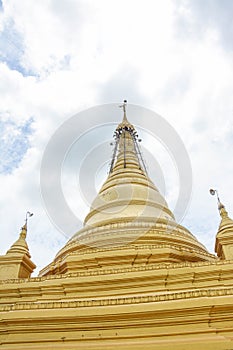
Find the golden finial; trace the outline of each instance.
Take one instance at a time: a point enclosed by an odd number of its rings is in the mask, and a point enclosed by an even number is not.
[[[124,113],[122,122],[119,124],[116,130],[120,130],[122,131],[123,129],[127,131],[134,131],[134,126],[131,124],[129,122],[126,115],[127,104],[127,100],[124,100],[123,104],[118,107],[122,108]]]
[[[220,215],[222,218],[227,217],[228,217],[228,214],[226,210],[224,205],[221,203],[218,193],[218,191],[213,189],[208,190],[210,191],[210,194],[214,196],[215,195],[217,196],[218,206],[218,210],[219,208]]]
[[[124,100],[122,105],[118,106],[123,109],[124,114],[123,118],[123,122],[128,122],[127,119],[126,114],[127,100]]]
[[[23,226],[21,230],[20,237],[25,239],[26,238],[27,230],[27,226],[28,218],[34,215],[32,214],[34,213],[32,213],[28,211],[27,210],[25,220],[25,224]]]

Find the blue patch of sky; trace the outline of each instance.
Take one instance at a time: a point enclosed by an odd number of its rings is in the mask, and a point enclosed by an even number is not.
[[[0,120],[0,137],[1,141],[0,148],[0,173],[5,174],[10,174],[14,169],[18,167],[20,163],[27,151],[30,147],[30,136],[33,132],[32,126],[33,118],[29,118],[28,120],[21,125],[17,125],[16,123],[11,120],[9,120],[2,122]]]
[[[24,76],[34,76],[38,77],[39,73],[32,70],[23,66],[22,61],[24,55],[25,47],[24,40],[22,35],[16,28],[12,19],[5,23],[3,28],[0,32],[0,62],[4,62],[10,69],[15,70],[19,72]],[[56,57],[50,57],[54,59],[52,59],[52,67],[47,67],[48,73],[54,69],[54,63],[57,63],[60,69],[64,70],[69,68],[71,56],[69,54],[65,54],[59,61]]]
[[[23,76],[36,75],[31,71],[24,68],[21,62],[24,52],[24,43],[22,35],[15,28],[13,20],[10,20],[4,24],[3,30],[0,33],[0,61],[6,63],[10,69],[19,71]]]
[[[3,11],[3,7],[2,0],[0,0],[0,11]]]

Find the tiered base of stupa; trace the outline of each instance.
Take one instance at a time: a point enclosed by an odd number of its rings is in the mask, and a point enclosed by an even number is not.
[[[183,262],[212,261],[216,260],[215,256],[207,252],[206,248],[184,227],[173,222],[163,219],[159,219],[153,222],[146,221],[122,222],[106,225],[99,227],[85,227],[74,236],[60,251],[52,263],[43,269],[40,273],[41,276],[46,275],[60,274],[106,268],[111,268],[116,269],[137,266],[148,266],[152,264],[176,263]]]
[[[214,261],[193,263],[134,265],[130,267],[124,267],[112,268],[102,267],[65,275],[55,275],[18,280],[8,280],[0,283],[0,348],[6,350],[73,349],[113,350],[118,349],[160,349],[164,350],[173,349],[186,350],[191,349],[224,350],[233,348],[233,284],[232,280],[233,268],[233,261]]]

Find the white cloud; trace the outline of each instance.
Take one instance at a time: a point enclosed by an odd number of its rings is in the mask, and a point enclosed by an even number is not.
[[[44,211],[39,188],[39,174],[41,157],[47,143],[54,132],[69,116],[92,105],[113,102],[128,98],[129,103],[140,104],[152,109],[164,116],[176,129],[184,141],[190,155],[194,174],[193,199],[184,224],[192,228],[193,233],[213,250],[215,232],[217,228],[218,216],[215,203],[208,193],[209,187],[217,187],[229,209],[233,214],[233,204],[231,200],[232,176],[233,166],[230,155],[232,151],[232,122],[233,104],[232,100],[233,74],[231,46],[224,36],[225,31],[224,18],[230,26],[228,11],[231,1],[207,3],[212,8],[208,13],[208,21],[204,21],[200,9],[200,3],[187,1],[176,2],[168,0],[142,2],[138,1],[57,1],[37,2],[9,0],[3,2],[4,11],[0,15],[1,20],[0,29],[9,49],[1,53],[2,61],[0,65],[0,116],[3,123],[10,120],[20,126],[33,117],[33,132],[30,136],[30,144],[20,163],[10,174],[2,174],[0,178],[2,191],[0,200],[1,230],[1,254],[5,251],[16,238],[26,211],[31,210],[36,213],[29,223],[30,232],[28,240],[33,259],[37,264],[50,262],[57,250],[64,244],[65,239],[50,223]],[[6,35],[6,27],[14,31],[14,35]],[[220,19],[215,21],[217,9]],[[168,195],[173,198],[175,192]]]

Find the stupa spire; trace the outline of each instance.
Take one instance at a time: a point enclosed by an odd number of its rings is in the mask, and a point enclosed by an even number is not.
[[[22,227],[20,232],[18,240],[14,243],[8,251],[7,254],[12,253],[17,253],[28,254],[28,256],[30,256],[28,246],[26,241],[27,231],[27,227],[28,217],[30,217],[34,214],[28,211],[27,211],[25,219],[25,223]]]
[[[118,126],[116,130],[116,131],[121,130],[126,127],[126,131],[127,129],[128,128],[134,130],[135,130],[133,125],[128,121],[127,116],[127,100],[124,100],[123,104],[119,106],[119,107],[123,109],[123,117],[122,121]]]
[[[123,105],[118,106],[123,109],[124,114],[123,115],[123,122],[129,122],[127,121],[126,110],[127,104],[127,100],[124,100]]]
[[[218,209],[221,217],[221,221],[218,230],[216,237],[215,247],[215,251],[220,259],[225,260],[232,260],[233,258],[233,220],[228,216],[228,212],[226,211],[225,207],[220,200],[217,190],[210,189],[210,194],[212,195],[216,195],[217,197],[218,205]]]
[[[208,190],[210,191],[210,194],[214,196],[215,195],[216,195],[218,204],[218,206],[219,212],[223,206],[224,207],[225,206],[221,203],[218,193],[218,191],[213,189]]]
[[[217,198],[218,208],[219,212],[222,219],[223,220],[228,218],[229,219],[228,213],[225,208],[225,207],[220,200],[219,195],[217,190],[211,189],[210,190],[210,194],[214,196],[215,194]]]
[[[140,140],[134,126],[128,120],[126,113],[127,102],[125,99],[123,105],[119,106],[123,109],[123,120],[117,127],[114,133],[115,144],[108,178],[105,182],[96,198],[92,204],[90,212],[85,218],[84,225],[99,226],[103,224],[108,224],[125,220],[125,222],[135,220],[139,217],[143,216],[142,220],[151,222],[161,216],[169,220],[174,220],[174,216],[168,208],[166,202],[148,176],[145,165],[138,143]]]
[[[117,127],[113,136],[114,136],[115,142],[112,160],[111,161],[110,169],[109,173],[111,173],[116,165],[119,167],[127,168],[125,167],[131,167],[132,163],[139,169],[145,173],[145,176],[147,176],[147,173],[144,160],[139,147],[138,142],[141,142],[141,139],[138,139],[138,135],[133,125],[128,121],[126,113],[127,101],[126,99],[122,105],[118,106],[123,109],[123,119],[121,123]]]

